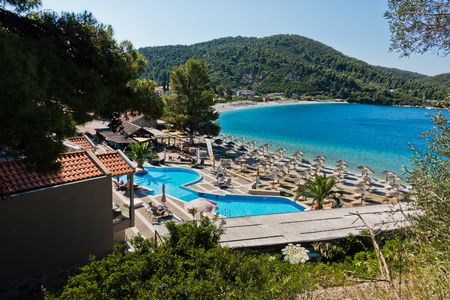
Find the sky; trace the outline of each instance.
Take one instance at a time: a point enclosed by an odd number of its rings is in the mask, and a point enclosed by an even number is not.
[[[42,0],[43,6],[39,9],[49,9],[58,13],[65,11],[80,13],[86,10],[92,12],[98,21],[113,26],[116,41],[130,40],[136,48],[151,46],[178,45],[189,45],[229,36],[264,37],[279,34],[296,34],[318,41],[335,49],[348,56],[365,61],[370,64],[410,71],[431,76],[450,72],[450,56],[440,57],[431,53],[423,54],[413,54],[408,58],[400,58],[398,52],[389,52],[390,36],[388,22],[383,16],[387,8],[387,0],[281,0],[275,1],[257,0],[230,0],[226,1],[206,0],[187,1],[183,0],[167,0],[163,1],[145,0]]]

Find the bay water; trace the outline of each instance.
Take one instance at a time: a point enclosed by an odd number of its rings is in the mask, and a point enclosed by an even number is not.
[[[420,133],[430,130],[433,126],[427,114],[433,114],[434,110],[415,108],[335,103],[314,103],[310,104],[282,105],[222,111],[219,118],[222,133],[237,136],[233,139],[243,136],[247,138],[244,143],[254,140],[258,141],[257,147],[265,143],[273,144],[268,150],[273,151],[281,147],[287,148],[285,155],[291,155],[298,150],[305,152],[304,158],[312,162],[316,155],[323,155],[327,157],[324,165],[334,167],[336,161],[342,159],[347,161],[349,166],[348,171],[358,173],[357,165],[366,165],[375,172],[374,177],[385,178],[381,171],[389,170],[404,178],[405,174],[404,167],[410,167],[413,153],[407,146],[413,144],[420,149],[425,149],[425,140],[419,137]]]

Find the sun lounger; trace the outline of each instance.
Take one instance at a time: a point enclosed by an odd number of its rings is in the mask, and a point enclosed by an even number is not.
[[[231,186],[231,180],[233,179],[229,178],[228,178],[226,182],[222,184],[217,185],[221,188],[227,188]]]
[[[169,217],[173,216],[173,213],[163,206],[163,209],[159,211],[158,210],[159,207],[154,206],[150,201],[149,205],[150,206],[146,208],[146,210],[153,218],[158,219]]]

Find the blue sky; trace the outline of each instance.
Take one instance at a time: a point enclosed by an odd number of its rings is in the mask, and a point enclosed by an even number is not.
[[[400,58],[397,52],[389,52],[390,36],[388,24],[383,15],[387,8],[387,0],[280,0],[276,1],[232,0],[225,1],[205,0],[186,1],[180,0],[155,1],[151,0],[42,0],[44,9],[51,9],[58,13],[62,11],[81,12],[88,10],[102,23],[112,25],[117,41],[130,40],[136,48],[150,46],[173,45],[179,44],[188,45],[228,36],[242,36],[263,37],[278,34],[296,34],[310,38],[330,46],[346,55],[362,60],[373,65],[378,65],[406,70],[428,75],[434,75],[450,72],[450,57],[439,57],[431,53],[423,55],[415,54],[408,58]]]

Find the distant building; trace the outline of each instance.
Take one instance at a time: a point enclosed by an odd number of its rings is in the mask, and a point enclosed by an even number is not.
[[[270,97],[284,97],[284,93],[271,93],[267,95]]]
[[[236,95],[239,96],[243,96],[245,97],[252,96],[254,95],[252,91],[250,90],[238,90],[240,91],[236,91]]]

